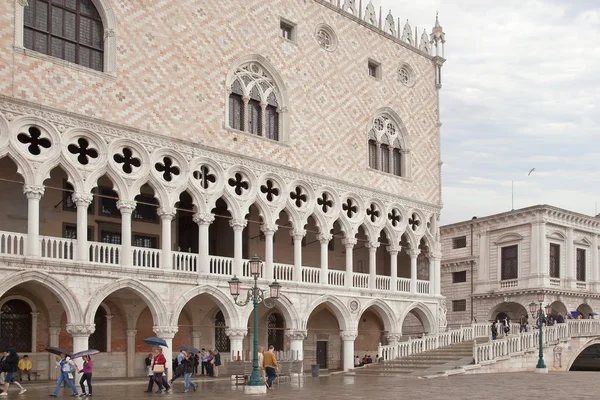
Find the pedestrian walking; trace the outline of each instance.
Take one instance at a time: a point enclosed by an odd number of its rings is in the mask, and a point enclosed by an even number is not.
[[[63,353],[60,354],[59,368],[60,372],[56,385],[54,392],[49,396],[57,397],[62,383],[65,382],[73,391],[73,396],[79,396],[77,389],[75,385],[72,380],[73,374],[76,370],[76,366],[70,358]]]
[[[496,321],[493,321],[491,326],[491,330],[492,340],[496,340],[498,335],[498,330],[497,326]]]
[[[194,367],[194,358],[193,354],[188,354],[184,352],[184,356],[182,360],[183,373],[184,377],[184,388],[183,392],[187,394],[190,384],[195,392],[198,386],[197,384],[191,381],[191,377],[193,373]]]
[[[264,354],[263,361],[267,377],[266,385],[269,390],[273,390],[272,384],[274,380],[277,376],[277,370],[278,366],[275,354],[274,353],[274,346],[270,344],[268,351]]]
[[[213,352],[213,375],[214,377],[218,377],[219,375],[219,368],[221,365],[221,356],[218,350],[215,349]]]
[[[265,385],[267,381],[266,378],[264,366],[264,348],[260,345],[258,348],[258,365],[261,375],[264,384],[265,382]]]
[[[11,382],[18,386],[20,390],[19,394],[24,394],[27,390],[17,381],[16,376],[18,369],[19,357],[14,347],[9,347],[7,350],[8,355],[4,359],[2,363],[2,371],[6,373],[4,380],[4,384],[3,391],[0,396],[7,396],[8,389]]]
[[[79,382],[82,390],[80,397],[92,396],[92,373],[93,363],[90,356],[83,356],[83,366],[81,372],[82,372],[82,376]],[[88,390],[86,394],[85,388],[84,383],[87,383]]]
[[[165,392],[169,392],[170,386],[164,377],[164,375],[167,369],[167,361],[165,357],[162,352],[163,351],[161,347],[155,347],[153,351],[154,356],[153,360],[152,369],[154,381],[159,387],[157,393]]]

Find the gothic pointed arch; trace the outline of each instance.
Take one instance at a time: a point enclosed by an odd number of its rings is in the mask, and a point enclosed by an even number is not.
[[[280,76],[267,59],[262,56],[254,54],[245,56],[237,60],[230,68],[226,80],[225,118],[227,127],[276,141],[287,142],[289,121],[288,114],[288,104],[287,91],[284,83]]]
[[[401,177],[411,177],[410,144],[408,132],[398,114],[392,109],[388,107],[384,107],[377,110],[373,113],[367,127],[368,157],[368,164],[370,168]]]
[[[303,325],[302,329],[306,329],[309,318],[314,310],[322,304],[326,304],[337,318],[340,330],[345,331],[356,330],[356,326],[352,317],[347,307],[337,296],[325,295],[318,298],[309,305],[306,312],[305,317],[302,321]]]
[[[223,313],[225,321],[227,326],[231,327],[244,326],[239,324],[243,317],[240,319],[239,315],[230,297],[215,287],[206,285],[194,287],[180,296],[173,305],[170,310],[171,314],[171,325],[176,326],[179,316],[187,303],[195,297],[204,294],[210,295]]]

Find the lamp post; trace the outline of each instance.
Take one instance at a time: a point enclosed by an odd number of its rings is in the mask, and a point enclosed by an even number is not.
[[[275,302],[280,296],[281,286],[275,279],[269,286],[270,297],[265,297],[265,291],[259,288],[257,282],[263,263],[259,257],[255,256],[249,261],[250,272],[254,280],[253,286],[247,292],[246,300],[239,300],[241,282],[235,275],[232,279],[228,281],[230,292],[234,300],[235,304],[242,307],[246,306],[251,300],[253,305],[253,364],[252,373],[244,392],[250,394],[266,393],[266,387],[259,372],[258,361],[258,305],[262,302],[268,308],[274,308]],[[274,299],[270,303],[268,299]]]
[[[536,318],[536,313],[537,315],[538,326],[539,332],[539,353],[538,362],[536,366],[536,373],[548,373],[547,368],[544,361],[543,350],[543,327],[546,320],[546,315],[551,313],[552,309],[551,305],[546,305],[545,310],[541,307],[544,301],[544,293],[538,293],[538,300],[539,306],[534,302],[529,303],[529,310],[532,318]]]

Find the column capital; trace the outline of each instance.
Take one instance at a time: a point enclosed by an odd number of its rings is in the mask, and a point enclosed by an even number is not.
[[[422,252],[418,249],[410,249],[406,251],[411,258],[415,258]]]
[[[264,224],[260,226],[261,231],[266,235],[264,236],[274,235],[274,233],[278,230],[278,226],[275,224]]]
[[[239,329],[229,328],[225,330],[226,335],[231,339],[237,339],[242,340],[247,334],[247,329]]]
[[[396,255],[402,250],[402,246],[398,245],[388,245],[390,246],[386,246],[386,250],[392,255]]]
[[[322,244],[326,244],[330,242],[328,241],[331,241],[333,237],[333,235],[329,233],[326,233],[322,234],[318,234],[317,236],[317,240]]]
[[[17,3],[23,7],[25,7],[29,6],[28,0],[17,0]]]
[[[93,195],[89,193],[80,192],[76,192],[71,195],[71,197],[73,201],[78,207],[81,206],[87,207],[92,203],[93,199]]]
[[[129,329],[126,331],[127,337],[135,337],[137,333],[137,330],[135,329]]]
[[[26,195],[27,199],[35,199],[40,200],[43,195],[45,191],[45,187],[41,185],[29,185],[27,184],[23,186],[23,193]]]
[[[388,342],[399,342],[402,336],[402,334],[400,333],[390,332],[385,335]]]
[[[192,333],[192,337],[195,338],[201,338],[203,336],[201,331],[193,331]]]
[[[234,231],[242,231],[247,225],[247,221],[245,220],[232,219],[229,221],[229,225],[233,228]]]
[[[290,231],[290,237],[291,235],[294,239],[301,240],[306,234],[306,230],[304,229],[294,229]]]
[[[49,327],[49,331],[50,335],[59,335],[62,329],[60,328],[62,327]]]
[[[354,341],[358,335],[357,331],[351,331],[348,330],[340,332],[340,336],[343,341]]]
[[[37,318],[39,314],[39,312],[32,312],[30,313],[33,319]]]
[[[369,241],[365,246],[367,248],[371,251],[376,251],[376,249],[380,247],[380,243],[378,242],[373,242]]]
[[[107,314],[106,316],[105,316],[108,321],[109,321],[113,319],[114,315]]]
[[[306,339],[307,335],[307,330],[289,330],[285,332],[285,335],[291,340],[302,340]]]
[[[157,214],[161,219],[162,220],[169,220],[169,221],[173,220],[176,215],[176,210],[175,208],[167,207],[159,207],[157,210]]]
[[[67,332],[73,336],[90,336],[95,330],[95,324],[67,324],[66,328]]]
[[[123,200],[118,200],[116,204],[117,207],[121,213],[122,214],[131,214],[136,208],[137,204],[135,201]]]
[[[153,332],[159,337],[163,339],[173,339],[178,330],[178,326],[153,326]]]
[[[215,215],[211,213],[210,213],[199,212],[194,214],[192,219],[196,224],[201,225],[210,225],[215,219]]]
[[[342,239],[342,244],[347,248],[353,248],[357,243],[357,239],[355,238],[346,238]]]

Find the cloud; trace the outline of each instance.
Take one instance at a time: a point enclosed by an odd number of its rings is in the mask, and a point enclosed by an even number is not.
[[[599,143],[600,114],[598,108],[600,89],[597,67],[600,63],[600,49],[590,38],[600,37],[600,2],[596,0],[581,0],[570,2],[559,0],[509,0],[501,2],[489,0],[424,0],[417,2],[398,2],[394,0],[373,0],[375,7],[383,6],[384,16],[390,8],[394,16],[404,21],[408,18],[412,26],[430,32],[435,20],[435,12],[439,11],[440,22],[446,33],[445,63],[441,99],[443,179],[443,202],[442,223],[449,223],[471,218],[473,213],[479,216],[511,210],[511,181],[515,181],[515,207],[546,203],[586,214],[594,214],[596,202],[600,202]],[[533,166],[537,170],[528,178],[527,173]]]

